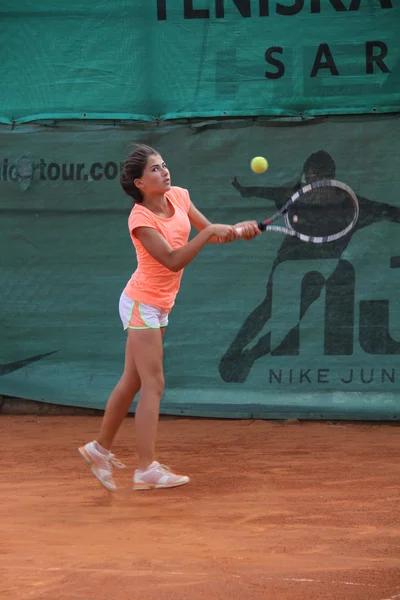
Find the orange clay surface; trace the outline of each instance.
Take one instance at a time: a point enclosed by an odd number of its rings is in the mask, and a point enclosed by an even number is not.
[[[158,459],[178,472],[191,475],[191,484],[180,488],[132,493],[131,478],[135,462],[133,417],[126,420],[115,442],[114,453],[130,468],[115,472],[118,489],[113,495],[102,488],[76,450],[80,444],[96,438],[101,417],[61,416],[5,416],[0,416],[1,456],[0,599],[5,600],[116,600],[146,599],[309,600],[400,600],[400,429],[395,425],[296,422],[238,421],[163,418],[159,427]]]

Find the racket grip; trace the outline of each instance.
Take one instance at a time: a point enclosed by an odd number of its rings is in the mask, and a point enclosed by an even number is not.
[[[266,227],[266,225],[262,222],[260,222],[256,224],[260,230],[261,231],[265,231]],[[239,227],[235,229],[239,235],[241,235],[243,231],[243,227]]]

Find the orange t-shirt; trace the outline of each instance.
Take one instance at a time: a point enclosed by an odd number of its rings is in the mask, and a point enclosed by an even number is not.
[[[172,187],[165,195],[174,209],[174,214],[168,218],[156,215],[151,211],[139,203],[135,204],[128,219],[128,224],[130,235],[136,250],[138,266],[126,286],[124,293],[133,300],[145,303],[169,312],[174,304],[184,270],[174,273],[162,265],[151,256],[134,234],[135,228],[141,226],[154,228],[166,239],[173,249],[181,247],[187,243],[191,227],[188,215],[190,204],[190,198],[187,190],[179,187]]]

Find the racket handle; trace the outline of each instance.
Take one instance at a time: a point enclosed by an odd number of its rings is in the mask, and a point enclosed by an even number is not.
[[[266,227],[266,225],[262,222],[260,222],[256,224],[260,230],[261,231],[265,231]],[[243,227],[239,227],[235,229],[239,235],[241,235],[243,231]]]

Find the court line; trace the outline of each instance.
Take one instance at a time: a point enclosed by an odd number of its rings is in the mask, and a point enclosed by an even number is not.
[[[75,572],[110,573],[126,573],[125,569],[78,567],[52,567],[42,568],[26,566],[9,565],[5,568],[9,571],[11,570],[45,572],[56,572],[66,574],[71,571]],[[372,588],[377,586],[377,584],[373,584],[345,581],[338,581],[334,580],[329,581],[316,579],[304,578],[272,577],[261,576],[260,579],[272,581],[284,581],[300,583],[316,583],[326,585],[340,585],[364,587]],[[165,571],[161,574],[181,577],[186,575],[192,577],[194,576],[209,577],[209,573],[197,572],[181,572],[173,571],[171,572]],[[135,576],[147,576],[154,573],[153,569],[146,570],[134,571],[130,570],[128,574]],[[380,599],[383,600],[396,600],[400,599],[400,593],[397,593],[390,597]],[[240,578],[243,576],[234,574],[233,577]]]
[[[274,580],[288,581],[297,582],[305,582],[326,584],[345,585],[352,586],[373,587],[377,587],[376,584],[369,584],[353,582],[343,581],[328,581],[312,579],[301,578],[273,577],[262,577],[263,579]],[[389,599],[382,599],[385,600],[396,600],[393,598]],[[400,599],[400,595],[395,597]]]

